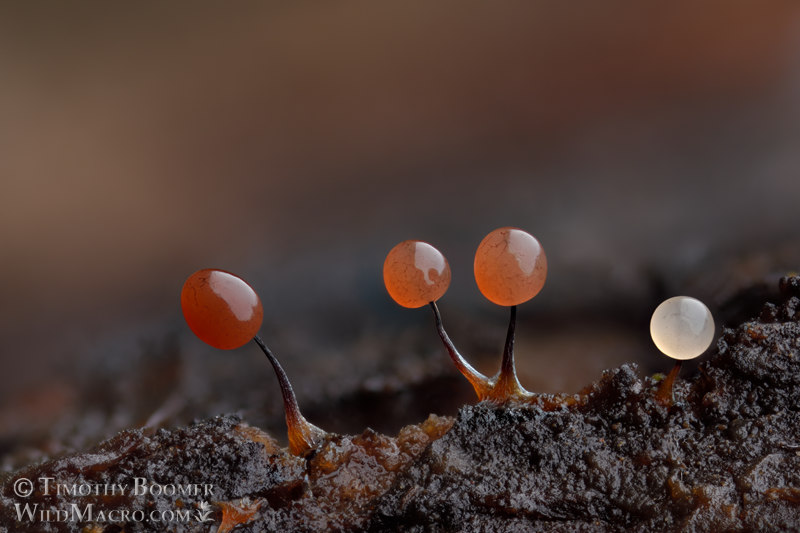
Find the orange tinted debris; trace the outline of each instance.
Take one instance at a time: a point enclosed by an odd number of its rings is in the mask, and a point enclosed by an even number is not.
[[[279,453],[281,448],[277,441],[271,436],[260,429],[243,423],[242,423],[234,427],[234,431],[243,437],[252,441],[263,445],[265,453],[267,456]]]
[[[251,502],[247,497],[242,499],[228,502],[216,502],[222,510],[222,519],[219,527],[216,533],[227,533],[233,530],[237,526],[241,524],[247,524],[253,520],[264,500],[260,499]]]

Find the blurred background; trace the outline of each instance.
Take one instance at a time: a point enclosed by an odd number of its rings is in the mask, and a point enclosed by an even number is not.
[[[217,4],[19,3],[0,7],[0,430],[0,467],[7,468],[96,442],[125,427],[170,425],[232,411],[282,437],[284,430],[276,381],[255,346],[218,353],[192,337],[179,314],[179,290],[188,274],[210,266],[239,273],[256,288],[265,304],[264,338],[284,363],[309,419],[330,430],[356,432],[368,425],[388,433],[433,413],[450,414],[474,397],[465,381],[455,375],[436,336],[428,309],[403,310],[387,297],[380,278],[383,258],[398,241],[414,238],[434,243],[449,259],[454,280],[440,307],[455,343],[484,372],[496,371],[508,312],[482,299],[472,279],[472,253],[485,234],[499,226],[520,226],[538,237],[548,254],[549,276],[543,293],[519,309],[518,359],[523,386],[539,392],[576,392],[610,368],[636,360],[645,374],[671,368],[650,342],[646,324],[660,299],[681,293],[702,297],[716,311],[719,327],[748,315],[781,273],[800,268],[800,8],[797,2],[673,2],[659,6],[611,2],[497,4],[475,2],[318,4],[312,2]]]

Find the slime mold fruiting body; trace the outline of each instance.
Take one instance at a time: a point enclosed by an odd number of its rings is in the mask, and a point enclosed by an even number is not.
[[[475,280],[483,296],[497,305],[506,306],[514,306],[524,303],[538,294],[544,285],[547,274],[547,262],[545,253],[538,240],[527,232],[516,228],[504,227],[490,232],[480,243],[475,254],[474,267]]]
[[[449,287],[451,276],[449,264],[441,252],[429,244],[421,241],[407,240],[396,245],[389,253],[384,261],[383,272],[384,283],[388,292],[395,301],[403,307],[412,308],[419,308],[442,297]]]
[[[484,238],[478,247],[474,263],[475,278],[480,290],[485,297],[496,304],[510,307],[510,318],[500,371],[493,377],[487,377],[470,365],[459,352],[445,331],[436,301],[446,290],[447,286],[433,281],[427,273],[431,260],[419,261],[416,254],[406,253],[401,255],[396,251],[422,248],[426,251],[426,255],[437,259],[436,264],[444,265],[442,269],[449,284],[450,273],[446,261],[439,251],[426,243],[419,241],[404,241],[391,250],[386,259],[384,269],[384,278],[388,292],[397,303],[406,307],[422,307],[424,298],[430,298],[428,302],[433,311],[437,331],[448,353],[456,367],[472,385],[479,399],[499,403],[528,400],[534,396],[522,387],[517,377],[514,360],[514,349],[516,318],[516,306],[534,297],[543,287],[547,272],[546,256],[539,242],[531,235],[520,229],[505,227],[493,231]],[[413,301],[405,296],[409,294],[414,295]],[[387,277],[387,264],[391,267]]]
[[[714,338],[715,327],[713,317],[707,306],[697,299],[686,296],[676,296],[663,301],[655,310],[650,321],[650,331],[654,343],[661,352],[670,357],[677,360],[688,360],[697,357],[707,350]]]
[[[650,327],[651,336],[656,347],[667,356],[677,360],[673,368],[663,381],[657,394],[660,402],[665,405],[671,405],[673,384],[680,371],[682,361],[696,358],[707,350],[714,338],[715,328],[713,317],[709,309],[703,302],[689,296],[676,296],[663,301],[655,310],[651,318]]]
[[[242,279],[230,273],[214,269],[203,269],[191,275],[184,284],[181,294],[181,303],[185,319],[192,330],[201,340],[216,348],[225,349],[237,348],[252,340],[260,347],[272,365],[280,386],[285,411],[290,451],[296,455],[303,455],[317,446],[328,435],[323,430],[308,422],[301,413],[289,379],[276,357],[257,334],[262,322],[263,308],[257,293]]]
[[[188,325],[198,338],[215,348],[228,350],[240,347],[252,340],[259,330],[263,319],[263,309],[260,299],[254,290],[242,279],[228,272],[214,269],[203,269],[192,274],[185,282],[181,292],[181,305],[184,317]]]

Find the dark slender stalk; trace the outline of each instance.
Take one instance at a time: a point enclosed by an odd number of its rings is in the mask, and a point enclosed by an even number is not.
[[[490,394],[492,386],[491,380],[472,367],[461,355],[456,348],[445,331],[442,322],[441,315],[435,302],[429,302],[434,314],[437,331],[449,355],[456,367],[469,382],[473,387],[480,400],[485,399]]]
[[[296,397],[291,384],[284,370],[275,356],[257,334],[253,339],[265,354],[274,369],[281,391],[287,420],[297,421],[303,418],[300,412]]]
[[[516,376],[514,357],[515,327],[516,323],[516,306],[511,306],[510,313],[510,318],[501,367],[501,374],[510,376],[511,375]]]
[[[510,311],[510,318],[500,371],[497,376],[491,393],[488,398],[497,403],[503,403],[511,399],[522,400],[532,395],[522,387],[518,380],[515,367],[514,354],[514,349],[516,318],[516,306],[511,306]]]
[[[264,353],[273,367],[279,383],[283,400],[286,420],[287,424],[290,449],[294,455],[301,455],[318,444],[327,433],[308,422],[301,413],[292,387],[288,377],[277,359],[258,334],[253,339]]]

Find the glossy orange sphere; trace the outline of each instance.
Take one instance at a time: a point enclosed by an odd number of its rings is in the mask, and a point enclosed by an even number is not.
[[[186,321],[192,331],[202,340],[213,347],[221,349],[234,349],[246,344],[259,332],[263,318],[263,310],[261,302],[255,291],[242,279],[228,272],[212,269],[205,269],[194,273],[186,280],[181,293],[181,306]]]
[[[431,245],[421,241],[408,240],[397,245],[389,252],[384,263],[383,271],[384,283],[391,297],[400,305],[409,308],[416,308],[421,307],[442,297],[449,287],[451,276],[451,272],[448,263],[443,255]]]
[[[526,232],[516,228],[506,227],[492,231],[484,239],[477,248],[474,264],[475,278],[480,291],[487,299],[499,305],[506,306],[518,305],[534,297],[543,287],[547,273],[547,260],[543,249],[537,239]]]

